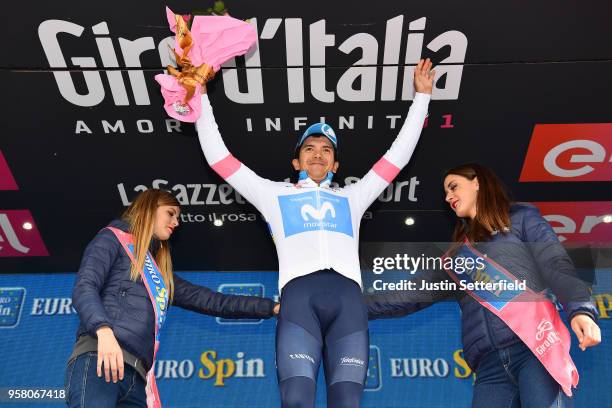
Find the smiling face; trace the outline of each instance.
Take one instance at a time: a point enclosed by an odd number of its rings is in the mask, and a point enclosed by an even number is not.
[[[179,224],[178,218],[180,213],[179,206],[162,205],[157,208],[155,216],[155,222],[153,234],[156,239],[163,241],[168,240],[175,229]]]
[[[465,177],[453,174],[448,174],[444,180],[444,188],[446,195],[445,199],[449,204],[458,217],[464,218],[468,217],[472,219],[476,216],[477,209],[476,205],[479,186],[477,177],[472,180]]]
[[[305,170],[310,178],[314,181],[318,183],[326,178],[328,171],[335,173],[337,171],[339,164],[335,159],[335,155],[334,148],[330,140],[326,137],[319,135],[315,135],[307,138],[300,147],[298,159],[292,159],[292,164],[295,170],[300,171]]]

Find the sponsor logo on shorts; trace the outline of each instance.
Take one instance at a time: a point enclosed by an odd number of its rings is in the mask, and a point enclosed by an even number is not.
[[[289,358],[293,360],[297,360],[296,359],[300,360],[304,360],[308,361],[314,365],[316,363],[315,362],[314,358],[307,354],[299,353],[295,354],[289,354]]]
[[[365,361],[354,357],[342,357],[340,360],[340,365],[353,365],[361,367],[365,367]]]

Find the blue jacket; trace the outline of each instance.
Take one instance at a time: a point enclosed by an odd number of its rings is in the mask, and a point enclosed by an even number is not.
[[[540,291],[549,287],[562,305],[569,319],[578,313],[586,314],[595,320],[597,315],[597,310],[592,302],[588,285],[576,276],[573,264],[550,225],[541,215],[537,208],[529,204],[512,204],[510,212],[512,226],[510,232],[494,234],[491,240],[477,245],[477,249],[505,267],[516,275],[519,280],[526,279],[531,290]],[[431,305],[437,301],[454,297],[459,303],[462,313],[462,340],[465,359],[472,369],[476,369],[481,358],[491,351],[511,345],[520,341],[511,329],[499,318],[462,291],[453,291],[430,293],[425,303],[422,295],[413,291],[394,291],[367,296],[366,300],[370,319],[401,316],[416,312]],[[422,278],[428,280],[443,280],[449,277],[438,271],[438,277],[431,274]]]
[[[153,358],[154,338],[154,310],[142,280],[132,281],[130,277],[130,259],[114,234],[106,228],[99,232],[89,244],[85,250],[77,276],[72,297],[74,307],[78,313],[80,321],[77,336],[88,334],[96,338],[96,330],[102,326],[110,326],[120,346],[143,361],[147,370],[151,367]],[[173,305],[204,314],[229,318],[270,318],[273,314],[274,301],[268,299],[250,296],[227,295],[212,291],[208,288],[192,284],[174,274],[174,290]],[[128,224],[121,220],[115,220],[109,225],[128,232]]]

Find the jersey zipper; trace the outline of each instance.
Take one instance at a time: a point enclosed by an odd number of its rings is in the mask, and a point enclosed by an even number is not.
[[[326,229],[323,224],[325,221],[323,218],[321,221],[321,226],[322,246],[321,251],[323,255],[323,259],[325,267],[331,269],[332,267],[329,254],[329,241],[328,243],[329,230]],[[320,197],[319,199],[319,205],[321,208]],[[320,192],[324,190],[320,187]]]

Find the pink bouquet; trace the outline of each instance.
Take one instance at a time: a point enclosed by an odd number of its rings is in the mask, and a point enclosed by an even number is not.
[[[166,12],[171,31],[175,33],[175,47],[174,52],[179,70],[172,66],[168,66],[169,75],[159,74],[154,77],[161,86],[161,91],[164,98],[164,107],[170,117],[186,122],[195,122],[201,114],[201,104],[199,96],[202,86],[213,77],[223,63],[236,56],[244,55],[257,40],[257,33],[251,25],[243,21],[227,16],[195,16],[190,31],[185,20],[181,15],[175,14],[167,7]]]

